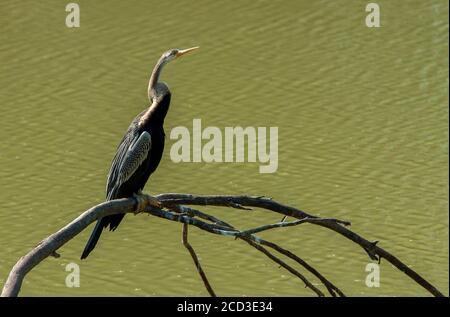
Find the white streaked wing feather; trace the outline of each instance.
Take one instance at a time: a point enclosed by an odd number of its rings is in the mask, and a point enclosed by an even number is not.
[[[118,171],[118,175],[117,179],[116,186],[125,183],[136,171],[139,167],[145,160],[148,156],[151,148],[151,137],[148,132],[144,131],[135,142],[130,145],[120,166]]]

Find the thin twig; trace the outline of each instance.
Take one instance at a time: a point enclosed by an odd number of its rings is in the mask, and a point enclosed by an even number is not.
[[[163,207],[165,207],[178,213],[185,214],[187,214],[194,217],[195,216],[205,220],[211,221],[214,224],[225,227],[230,227],[227,223],[211,215],[202,212],[196,209],[180,205],[174,204],[167,204]]]
[[[263,253],[272,260],[277,263],[281,266],[283,267],[291,273],[299,278],[304,282],[306,287],[308,287],[316,293],[319,297],[323,297],[325,296],[321,290],[320,290],[316,287],[304,276],[296,270],[274,255],[262,246],[254,242],[253,240],[249,239],[242,239],[246,242]]]
[[[228,226],[224,226],[216,224],[208,223],[191,217],[186,214],[175,213],[165,210],[160,209],[152,206],[148,206],[144,212],[149,213],[155,216],[178,222],[189,224],[197,227],[203,230],[214,234],[226,236],[236,237],[239,235],[240,231],[232,229]]]
[[[228,195],[224,196],[210,195],[195,195],[179,193],[167,193],[156,196],[163,204],[169,201],[173,203],[189,205],[202,205],[229,206],[231,201],[242,206],[261,208],[299,219],[306,218],[318,218],[304,211],[290,206],[284,205],[266,197],[238,196]],[[362,236],[339,224],[330,222],[320,223],[312,223],[332,230],[352,241],[360,246],[367,252],[371,259],[379,261],[383,258],[385,259],[433,295],[439,297],[445,296],[440,291],[411,268],[389,252],[370,241],[362,237]]]
[[[183,222],[182,229],[182,240],[183,244],[189,252],[193,260],[197,270],[207,290],[211,297],[216,297],[216,295],[209,282],[203,270],[193,247],[189,244],[188,239],[188,224],[184,223]]]
[[[251,240],[257,244],[264,244],[287,256],[296,261],[319,278],[327,288],[332,296],[337,296],[333,290],[337,290],[337,291],[341,296],[345,296],[340,290],[324,277],[316,270],[310,266],[303,260],[294,254],[287,250],[283,249],[274,243],[261,239],[251,234],[248,236],[239,236],[240,239],[245,240]],[[203,219],[211,221],[216,224],[219,224],[235,230],[233,226],[213,216],[206,214],[195,209],[179,205],[172,204],[170,205],[165,205],[165,207],[180,213],[187,213],[191,216],[197,216]],[[267,255],[268,250],[256,247],[254,243],[249,243],[249,245],[253,247],[257,250]],[[296,276],[302,275],[305,280],[306,278],[301,273],[297,271]],[[271,259],[279,259],[275,256],[269,257]],[[312,285],[310,282],[306,286]],[[266,250],[267,252],[264,252],[263,249]],[[323,293],[319,294],[319,296]],[[278,263],[277,261],[274,262]]]
[[[293,221],[287,222],[280,222],[272,224],[267,225],[263,225],[252,229],[245,230],[240,232],[239,235],[242,236],[248,235],[260,232],[269,230],[274,228],[278,228],[294,226],[299,225],[305,223],[323,223],[332,222],[340,224],[349,225],[350,225],[350,223],[345,221],[340,220],[331,218],[304,218]]]
[[[332,283],[313,267],[305,261],[296,255],[289,251],[272,242],[259,238],[259,243],[274,249],[284,255],[294,260],[300,264],[317,277],[325,286],[329,292],[331,296],[335,297],[336,296],[335,292],[339,294],[340,297],[345,297],[345,294],[336,286]]]

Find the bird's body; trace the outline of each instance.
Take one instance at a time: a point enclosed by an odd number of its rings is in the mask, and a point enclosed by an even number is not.
[[[171,94],[168,87],[165,83],[158,81],[161,70],[165,63],[194,49],[184,50],[172,50],[165,53],[160,59],[154,69],[149,83],[148,94],[151,105],[145,110],[135,117],[121,141],[114,156],[108,176],[106,191],[106,199],[110,200],[122,198],[127,198],[140,193],[144,187],[150,175],[155,171],[159,164],[164,150],[165,135],[163,126],[165,117],[169,108],[171,98]],[[104,228],[109,226],[110,230],[115,230],[123,218],[125,214],[115,214],[99,219],[88,241],[80,259],[85,259],[94,248]]]
[[[143,119],[148,109],[142,112],[133,120],[119,146],[112,163],[107,182],[107,200],[131,197],[132,195],[140,192],[144,187],[150,175],[155,171],[159,164],[163,153],[165,141],[165,135],[163,125],[163,121],[159,120],[151,120],[152,118]],[[149,152],[134,172],[123,183],[119,181],[120,176],[123,172],[120,169],[125,156],[132,145],[136,143],[145,132],[148,133],[151,139],[151,144],[148,144]],[[114,230],[120,222],[124,215],[120,214],[118,215],[113,215],[103,218],[105,226],[110,224],[110,229]],[[164,104],[163,107],[169,107],[170,101],[170,92],[163,100]]]

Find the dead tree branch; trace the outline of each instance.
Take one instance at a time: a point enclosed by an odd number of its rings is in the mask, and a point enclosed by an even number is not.
[[[205,275],[194,250],[187,240],[188,225],[193,225],[200,229],[214,234],[234,237],[243,240],[303,281],[305,285],[319,296],[324,296],[323,292],[312,284],[304,275],[267,250],[264,245],[295,261],[319,279],[327,289],[331,296],[345,296],[343,292],[305,261],[291,252],[273,243],[255,236],[256,233],[275,228],[293,226],[305,223],[315,224],[332,230],[342,235],[361,246],[368,253],[371,258],[379,261],[383,257],[435,296],[444,296],[438,290],[418,274],[388,252],[345,227],[351,223],[337,219],[316,217],[299,209],[283,205],[265,197],[235,196],[200,196],[185,194],[170,193],[156,196],[143,195],[131,198],[115,200],[102,203],[89,209],[63,228],[43,240],[33,249],[18,261],[13,267],[3,288],[1,296],[17,296],[20,290],[24,278],[27,273],[48,256],[57,255],[56,251],[86,228],[91,223],[104,216],[121,213],[148,213],[169,220],[183,223],[183,243],[189,252],[209,294],[215,296],[214,292]],[[251,207],[261,208],[291,217],[298,219],[290,222],[282,222],[258,227],[242,231],[235,228],[226,222],[206,213],[184,205],[219,206],[229,207],[244,210],[251,210]]]
[[[240,207],[255,207],[264,209],[299,219],[308,218],[319,218],[302,210],[292,207],[284,205],[266,197],[238,196],[218,196],[214,195],[208,196],[199,196],[187,194],[170,193],[158,195],[157,198],[164,204],[165,201],[169,200],[173,203],[191,205],[200,205],[204,206],[209,205],[231,207],[239,206]],[[384,258],[398,269],[403,272],[433,295],[439,297],[444,296],[440,291],[416,272],[409,267],[392,254],[377,245],[378,241],[371,242],[356,233],[336,222],[310,222],[312,223],[332,230],[340,234],[359,245],[367,252],[370,258],[379,262]]]
[[[195,251],[188,241],[188,225],[185,223],[183,223],[182,228],[182,240],[183,244],[189,252],[193,260],[197,270],[207,290],[211,297],[216,297],[216,295],[209,282],[201,266]]]

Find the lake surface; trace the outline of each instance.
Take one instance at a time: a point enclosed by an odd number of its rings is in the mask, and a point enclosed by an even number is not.
[[[260,175],[257,163],[173,163],[169,154],[174,140],[167,139],[163,160],[144,190],[149,193],[180,192],[199,194],[240,194],[265,195],[320,216],[352,220],[352,229],[390,251],[449,296],[448,70],[448,1],[378,1],[381,8],[381,28],[368,28],[365,23],[367,1],[191,1],[79,1],[81,22],[80,28],[66,28],[65,4],[60,1],[0,1],[0,233],[0,288],[15,262],[42,239],[71,221],[86,209],[104,200],[106,177],[115,149],[133,117],[148,105],[146,91],[150,71],[162,53],[170,48],[200,46],[198,51],[167,66],[162,74],[172,91],[171,107],[165,123],[166,134],[179,125],[192,129],[192,119],[199,118],[205,126],[279,127],[277,172]],[[88,296],[92,295],[133,296],[207,296],[189,255],[181,243],[180,224],[142,215],[128,215],[115,233],[105,232],[92,256],[82,262],[78,259],[93,227],[90,227],[62,248],[60,259],[48,258],[26,276],[21,296]],[[384,260],[381,264],[379,288],[368,288],[365,283],[368,255],[358,246],[328,230],[309,224],[260,234],[303,257],[350,296],[429,296],[427,292]],[[301,281],[240,240],[212,235],[192,227],[189,237],[218,296],[313,296]],[[280,221],[280,215],[258,210],[250,212],[219,208],[202,209],[243,228]],[[80,288],[68,288],[65,284],[67,263],[80,264]]]

